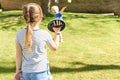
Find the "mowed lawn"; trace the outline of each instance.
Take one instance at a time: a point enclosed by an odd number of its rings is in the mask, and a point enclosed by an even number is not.
[[[48,58],[50,61],[50,65],[51,71],[53,78],[53,80],[120,80],[120,17],[115,16],[111,15],[93,14],[74,13],[70,13],[66,12],[64,13],[63,14],[63,18],[66,23],[66,27],[64,31],[62,31],[63,35],[63,40],[64,40],[60,45],[59,49],[56,52],[52,51],[47,47],[48,54]],[[18,30],[25,27],[25,23],[20,15],[21,15],[21,11],[9,11],[5,12],[1,12],[0,15],[0,80],[13,80],[13,79],[15,72],[15,37]],[[49,15],[46,17],[44,17],[43,22],[42,22],[40,27],[47,30],[47,24],[52,18],[53,20],[53,16]],[[54,35],[53,33],[49,31],[52,35]]]

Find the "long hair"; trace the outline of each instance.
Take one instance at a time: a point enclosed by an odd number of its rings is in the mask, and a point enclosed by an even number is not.
[[[23,6],[23,15],[25,20],[27,24],[26,32],[24,40],[24,43],[28,51],[30,51],[32,47],[32,32],[33,34],[32,28],[34,28],[36,24],[42,20],[43,15],[41,7],[37,4],[35,3],[30,3]]]

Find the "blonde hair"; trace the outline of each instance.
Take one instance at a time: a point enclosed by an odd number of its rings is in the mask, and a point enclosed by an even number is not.
[[[34,3],[30,3],[23,6],[23,15],[25,20],[27,24],[27,27],[25,36],[24,41],[25,45],[29,51],[31,50],[32,46],[32,32],[33,34],[32,27],[33,29],[36,24],[37,23],[41,21],[43,16],[42,10],[40,6],[38,4]]]
[[[57,14],[59,11],[59,7],[55,5],[51,7],[51,11],[53,9]]]

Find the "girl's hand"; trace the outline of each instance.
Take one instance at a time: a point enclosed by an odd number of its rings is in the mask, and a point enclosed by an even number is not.
[[[54,32],[56,33],[60,33],[61,28],[59,28],[53,27]]]
[[[21,72],[17,72],[14,77],[14,80],[21,80]]]

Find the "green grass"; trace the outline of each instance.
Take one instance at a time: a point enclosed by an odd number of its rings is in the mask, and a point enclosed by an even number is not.
[[[50,61],[51,72],[54,80],[120,80],[120,34],[120,18],[116,16],[107,15],[93,14],[72,13],[64,13],[63,16],[64,20],[66,23],[66,27],[64,31],[62,32],[63,34],[64,42],[60,44],[60,48],[55,52],[51,51],[47,48],[48,52],[48,57]],[[21,15],[21,11],[6,11],[8,12],[4,12],[0,13],[0,41],[0,80],[13,80],[13,77],[15,73],[15,40],[16,32],[20,29],[25,27],[26,26],[22,18],[18,16]],[[47,30],[46,26],[48,22],[49,21],[54,18],[49,16],[50,17],[44,17],[43,21],[41,24],[41,28]],[[54,34],[50,32],[52,35]]]

